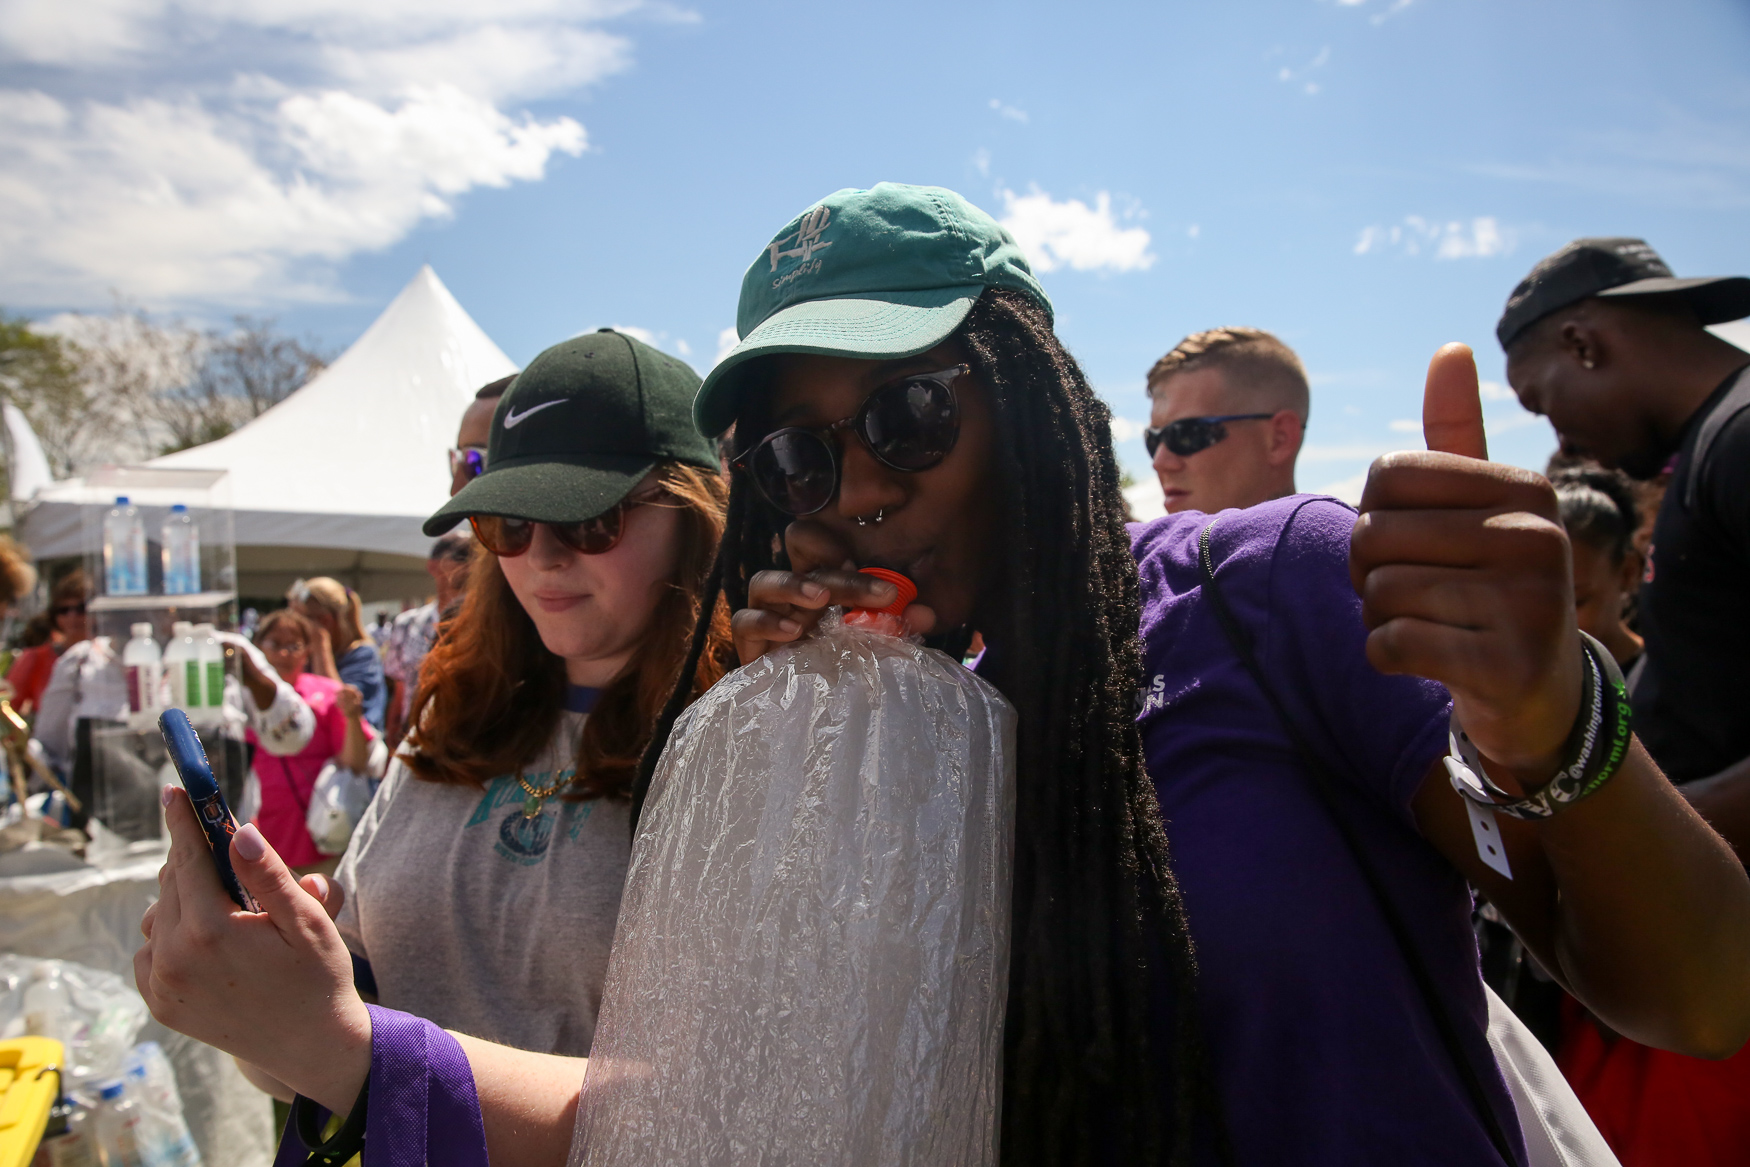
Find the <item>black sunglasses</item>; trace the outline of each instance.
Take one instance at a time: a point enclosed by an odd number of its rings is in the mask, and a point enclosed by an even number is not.
[[[960,364],[937,372],[909,375],[883,385],[871,393],[855,415],[820,427],[787,427],[768,434],[732,465],[748,472],[760,493],[778,510],[797,517],[818,513],[835,498],[841,480],[837,445],[831,435],[842,428],[854,432],[876,460],[893,471],[918,472],[934,468],[952,451],[958,439],[960,416],[952,382],[970,372],[970,365]]]
[[[602,514],[582,521],[544,524],[523,518],[484,515],[470,516],[469,521],[479,541],[493,555],[504,558],[513,558],[526,553],[532,544],[535,528],[539,525],[546,525],[561,543],[574,551],[586,555],[604,554],[618,545],[624,535],[626,514],[630,509],[656,501],[667,492],[658,490],[637,496],[628,496]]]
[[[57,617],[72,613],[83,614],[87,613],[87,605],[83,602],[58,604],[52,608],[52,616]]]
[[[1228,436],[1224,423],[1231,421],[1265,419],[1273,417],[1271,412],[1182,418],[1161,427],[1144,429],[1143,438],[1148,454],[1152,458],[1163,443],[1176,456],[1187,457],[1221,442]]]

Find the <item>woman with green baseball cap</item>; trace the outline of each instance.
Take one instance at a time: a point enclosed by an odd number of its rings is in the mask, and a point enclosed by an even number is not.
[[[1176,985],[1176,1016],[1192,1018],[1193,956],[1135,721],[1140,676],[1138,584],[1110,438],[1110,415],[1053,332],[1051,305],[1011,236],[989,216],[947,189],[886,184],[832,194],[787,225],[757,257],[744,278],[738,320],[741,341],[706,378],[694,410],[703,433],[736,432],[733,482],[720,569],[743,662],[806,633],[828,602],[877,608],[893,601],[892,586],[845,566],[892,568],[917,583],[918,599],[905,613],[914,630],[956,654],[979,632],[989,647],[978,668],[1018,711],[1015,888],[1000,1141],[1004,1163],[1155,1162],[1186,1154],[1193,1130],[1214,1131],[1196,1087],[1202,1057],[1193,1025],[1153,1015],[1150,997],[1163,982]],[[659,751],[651,749],[640,777],[647,784]],[[1158,1064],[1170,1064],[1178,1082],[1161,1082]]]

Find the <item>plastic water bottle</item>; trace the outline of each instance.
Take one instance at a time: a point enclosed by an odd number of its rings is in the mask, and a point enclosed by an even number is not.
[[[103,1084],[98,1088],[99,1100],[96,1110],[96,1131],[105,1167],[149,1167],[143,1152],[143,1115],[137,1103],[128,1096],[125,1084],[118,1079]]]
[[[130,712],[138,714],[155,714],[159,707],[162,652],[152,635],[152,624],[143,622],[131,625],[132,638],[124,646],[122,661],[125,672]]]
[[[159,1043],[148,1041],[135,1046],[124,1061],[124,1078],[142,1113],[142,1156],[150,1167],[199,1167],[202,1161],[184,1118],[183,1108],[172,1068]]]
[[[103,553],[106,593],[112,595],[145,595],[148,591],[145,530],[140,514],[126,496],[119,496],[114,507],[106,515],[103,527]]]
[[[31,1162],[31,1167],[102,1167],[90,1113],[71,1099],[63,1097],[54,1104],[41,1141]]]
[[[215,626],[209,622],[194,625],[193,634],[201,677],[201,698],[198,704],[203,709],[215,711],[222,705],[225,685],[224,651],[215,634]],[[196,704],[191,695],[190,708]]]
[[[174,504],[161,529],[161,551],[164,594],[191,594],[201,591],[200,568],[200,548],[198,528],[185,504]]]
[[[200,704],[202,690],[201,677],[192,622],[177,621],[172,624],[172,634],[163,651],[162,663],[169,680],[168,705],[187,711]]]
[[[60,968],[55,962],[43,961],[32,967],[31,980],[23,995],[24,1028],[27,1033],[61,1042],[64,1048],[70,1047],[74,1022],[70,992],[60,974]]]

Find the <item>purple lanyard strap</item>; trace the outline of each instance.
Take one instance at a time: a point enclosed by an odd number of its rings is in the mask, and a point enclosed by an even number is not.
[[[369,1004],[373,1027],[369,1101],[363,1167],[489,1167],[480,1109],[470,1064],[456,1039],[435,1024],[408,1014]],[[290,1122],[282,1136],[274,1167],[301,1167],[309,1155]]]

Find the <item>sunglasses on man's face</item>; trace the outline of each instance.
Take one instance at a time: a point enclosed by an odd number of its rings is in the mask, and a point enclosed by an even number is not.
[[[878,462],[895,471],[918,472],[934,468],[953,450],[959,434],[960,416],[952,382],[970,372],[970,365],[960,364],[937,372],[909,375],[883,385],[871,393],[855,415],[820,427],[787,427],[768,434],[732,465],[748,472],[760,494],[778,510],[799,517],[817,513],[831,502],[839,490],[841,470],[835,431],[851,429]]]
[[[1223,441],[1228,435],[1224,423],[1233,421],[1267,419],[1273,417],[1271,412],[1182,418],[1161,426],[1144,429],[1143,436],[1148,455],[1153,458],[1161,444],[1178,457],[1188,457]]]
[[[487,451],[484,447],[470,446],[461,448],[453,448],[448,451],[449,463],[453,479],[459,479],[464,483],[472,480],[485,472]]]
[[[637,496],[629,496],[602,514],[587,520],[565,523],[542,523],[522,518],[482,515],[470,516],[469,521],[479,541],[493,555],[503,558],[514,558],[527,552],[532,544],[536,527],[545,525],[563,545],[580,554],[597,555],[611,551],[624,537],[626,513],[635,507],[654,502],[667,492],[658,490]]]

